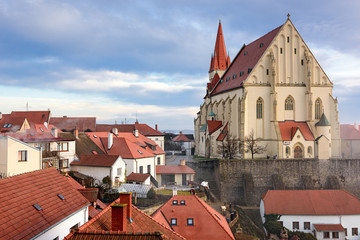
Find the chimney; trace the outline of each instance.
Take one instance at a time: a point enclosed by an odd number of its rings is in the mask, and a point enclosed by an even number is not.
[[[134,135],[135,137],[139,137],[139,132],[136,128],[134,131]]]
[[[186,161],[187,160],[183,159],[181,160],[180,161],[180,166],[185,166],[186,165]]]
[[[129,222],[133,221],[129,219],[132,219],[131,208],[132,210],[132,192],[121,192],[120,195],[120,203],[123,204],[127,204],[127,210],[126,214],[127,218],[131,221]]]
[[[113,144],[113,134],[112,133],[108,133],[108,150],[111,149],[111,148]]]
[[[158,131],[158,126],[159,125],[155,124],[155,130]]]
[[[354,128],[357,130],[359,130],[359,126],[357,122],[354,123]]]
[[[58,136],[58,132],[57,128],[53,128],[51,129],[51,133],[56,139]]]
[[[111,206],[111,217],[112,231],[120,231],[125,232],[126,230],[127,223],[126,216],[126,211],[128,207],[127,204],[115,203],[112,205]]]
[[[183,134],[182,133],[182,131],[180,131],[179,135]]]
[[[112,134],[113,132],[117,137],[118,133],[118,129],[117,128],[113,128],[112,130]]]
[[[75,127],[73,134],[76,139],[80,138],[78,136],[78,129],[79,128]]]

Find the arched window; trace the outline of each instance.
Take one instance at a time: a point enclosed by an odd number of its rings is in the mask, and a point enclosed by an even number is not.
[[[318,98],[315,102],[315,119],[319,119],[321,118],[322,110],[322,103],[320,98]]]
[[[288,145],[286,148],[286,155],[290,155],[290,147]]]
[[[293,110],[294,108],[293,106],[294,102],[292,97],[290,96],[288,96],[285,101],[285,110]]]
[[[312,154],[312,148],[313,147],[309,146],[307,152],[308,150],[308,154]]]
[[[258,98],[256,105],[256,118],[258,119],[262,119],[263,117],[263,102],[262,98]]]

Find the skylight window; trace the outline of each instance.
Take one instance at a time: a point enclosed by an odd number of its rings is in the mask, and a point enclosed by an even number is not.
[[[92,136],[95,138],[97,138],[97,136],[95,135]]]
[[[229,81],[230,79],[230,77],[228,77],[227,76],[226,81]]]
[[[224,82],[223,81],[223,79],[220,79],[220,83]]]
[[[244,56],[246,56],[248,52],[246,50],[244,53]]]
[[[236,77],[236,74],[233,74],[233,79],[237,78]]]
[[[65,197],[61,194],[56,195],[62,200],[65,200]]]
[[[43,132],[45,131],[40,127],[39,129]]]
[[[137,151],[141,154],[144,154],[139,150]]]
[[[240,72],[240,78],[244,73],[245,72]]]
[[[178,200],[173,200],[173,205],[178,205]]]
[[[43,209],[37,204],[34,204],[33,207],[37,210],[39,211]]]
[[[252,68],[248,68],[248,72],[249,74],[252,70]]]
[[[180,205],[185,205],[185,200],[181,200],[180,203]]]
[[[262,43],[261,42],[259,47],[261,48],[264,44]]]
[[[187,225],[190,226],[194,226],[194,223],[193,218],[187,218]]]
[[[13,124],[8,124],[7,128],[8,127],[9,129],[12,125]]]
[[[8,124],[4,124],[3,128],[7,128]]]
[[[175,218],[171,218],[171,225],[173,226],[177,226],[177,219]]]

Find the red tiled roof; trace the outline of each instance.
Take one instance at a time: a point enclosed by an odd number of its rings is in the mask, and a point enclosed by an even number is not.
[[[64,238],[64,240],[118,240],[163,240],[163,234],[159,232],[152,232],[130,233],[126,233],[118,231],[80,231],[74,233],[70,236]]]
[[[195,195],[178,195],[173,197],[155,212],[152,216],[154,219],[170,227],[169,222],[171,218],[177,218],[177,226],[171,226],[175,231],[183,236],[187,239],[196,239],[200,240],[215,239],[235,239],[225,217],[220,214],[198,197]],[[194,226],[187,226],[187,219],[192,217]],[[173,200],[178,200],[178,205],[173,205]],[[185,205],[180,205],[180,201],[185,201]]]
[[[145,182],[151,175],[149,174],[135,173],[131,173],[130,175],[126,177],[126,180],[129,181],[141,182]]]
[[[314,224],[314,228],[315,227],[317,231],[345,231],[344,227],[340,224]]]
[[[107,205],[98,199],[97,199],[96,203],[101,209],[105,209],[107,206]]]
[[[283,142],[284,141],[291,141],[295,134],[298,128],[301,132],[305,139],[305,140],[309,141],[313,141],[315,139],[309,127],[306,122],[305,122],[285,121],[283,122],[279,122],[279,127]]]
[[[80,159],[79,161],[73,160],[70,165],[75,166],[92,166],[109,167],[113,166],[113,165],[119,157],[119,155],[102,155],[99,154],[95,155],[80,155]]]
[[[136,128],[139,132],[140,133],[145,136],[161,136],[165,135],[163,133],[152,128],[146,124],[142,124],[135,122],[135,130]]]
[[[113,134],[113,144],[109,151],[108,146],[108,132],[95,132],[93,133],[86,133],[89,138],[100,148],[106,153],[112,155],[119,155],[125,159],[134,159],[150,157],[161,154],[165,154],[165,152],[153,141],[139,133],[139,137],[135,137],[133,133],[119,132],[117,136]],[[146,143],[151,144],[149,145],[156,146],[153,151]],[[140,146],[147,146],[144,148]]]
[[[282,26],[278,27],[265,35],[254,41],[248,45],[244,45],[235,58],[227,70],[222,77],[223,82],[218,84],[212,92],[211,95],[215,95],[223,92],[241,87],[243,83],[247,78],[249,76],[248,71],[249,69],[253,69],[260,59],[266,50],[281,28]],[[242,76],[240,76],[240,72],[244,72]],[[261,42],[263,44],[261,48],[260,46]],[[232,77],[236,74],[235,78]],[[229,77],[228,81],[225,80]]]
[[[92,203],[97,201],[99,190],[98,188],[80,188],[82,189],[78,189],[78,190],[88,201]]]
[[[227,56],[225,42],[224,40],[222,28],[221,21],[219,21],[218,31],[217,34],[215,46],[214,53],[211,59],[210,67],[209,72],[218,69],[222,70],[226,70],[227,68],[230,64],[230,57]]]
[[[223,128],[216,140],[219,141],[223,141],[227,135],[228,133],[228,124],[227,122],[224,128]]]
[[[21,132],[17,132],[15,133],[3,133],[0,135],[5,135],[10,136],[17,139],[27,143],[45,142],[49,142],[68,141],[75,141],[75,139],[73,138],[69,138],[55,137],[49,132],[40,133],[38,132],[24,132],[26,133]]]
[[[139,132],[140,133],[145,136],[161,136],[165,135],[163,133],[152,128],[146,124],[141,124],[136,122],[135,124],[97,124],[96,127],[96,131],[99,132],[112,132],[110,131],[114,128],[117,128],[119,133],[122,132],[126,132],[133,133],[133,132],[136,128]]]
[[[210,135],[221,127],[222,127],[222,121],[218,121],[208,120],[207,122],[208,130]]]
[[[143,212],[137,208],[133,204],[131,210],[132,218],[133,222],[131,223],[127,220],[126,233],[149,232],[160,232],[164,234],[164,239],[184,239],[184,238],[164,225],[156,221],[148,215]],[[102,231],[100,230],[109,231],[112,229],[111,210],[111,204],[98,214],[92,219],[80,227],[79,230],[80,232],[85,231]],[[113,202],[116,203],[120,203],[120,199],[118,199]]]
[[[173,138],[172,141],[179,142],[191,142],[191,140],[185,136],[185,135],[180,132],[180,134]]]
[[[210,81],[212,82],[207,83],[207,89],[210,91],[214,88],[220,79],[220,77],[218,73],[215,73],[215,74],[212,80]]]
[[[0,120],[0,126],[1,132],[16,131],[18,131],[22,125],[26,118],[30,126],[30,128],[34,128],[34,124],[42,124],[43,126],[44,122],[48,123],[50,118],[50,111],[13,111],[9,114],[2,114],[2,118]],[[4,128],[5,123],[6,124],[12,124],[12,128]]]
[[[87,207],[90,203],[54,168],[49,168],[18,175],[0,180],[0,224],[1,228],[0,235],[0,239],[29,239],[34,237],[70,215],[83,208]],[[37,204],[43,209],[39,211],[34,208],[33,204]],[[56,195],[61,194],[66,198],[62,200]]]
[[[262,196],[265,208],[265,214],[297,215],[349,215],[360,214],[360,200],[344,190],[268,190],[266,194]]]
[[[156,168],[156,173],[159,174],[195,174],[195,171],[191,168],[185,165],[157,165]]]
[[[90,205],[89,208],[89,216],[90,218],[94,218],[100,211],[95,208],[94,207]]]
[[[89,130],[93,132],[96,131],[96,117],[52,117],[51,116],[50,123],[54,125],[59,129],[67,131],[71,131],[75,129],[76,128],[81,132],[89,131]]]
[[[360,131],[356,129],[354,125],[346,124],[341,124],[340,127],[340,133],[341,139],[346,140],[360,140]]]

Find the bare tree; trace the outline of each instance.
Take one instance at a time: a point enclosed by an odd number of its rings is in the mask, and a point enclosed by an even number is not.
[[[252,157],[252,159],[254,159],[254,155],[257,154],[261,154],[265,152],[266,150],[266,146],[261,146],[255,136],[255,132],[256,131],[252,130],[251,131],[247,137],[245,137],[245,141],[244,146],[245,144],[245,152],[247,153],[251,153]]]
[[[239,153],[241,153],[243,149],[243,143],[239,139],[234,137],[229,133],[228,133],[222,142],[222,144],[220,145],[218,145],[217,151],[223,158],[232,159]]]

